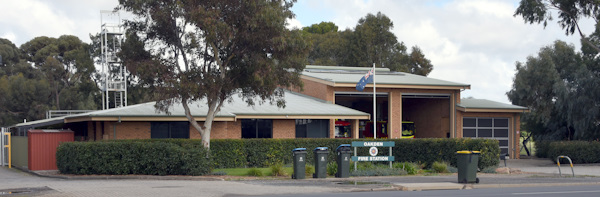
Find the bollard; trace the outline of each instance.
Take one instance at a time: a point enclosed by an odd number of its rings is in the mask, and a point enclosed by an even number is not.
[[[559,171],[559,176],[562,176],[562,174],[560,166],[560,158],[566,158],[570,163],[570,164],[572,171],[573,177],[575,177],[573,166],[572,160],[567,156],[565,156],[561,155],[557,157],[557,163]]]

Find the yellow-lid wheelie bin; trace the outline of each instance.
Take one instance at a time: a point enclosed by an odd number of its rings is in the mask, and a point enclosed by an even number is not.
[[[479,178],[477,178],[478,162],[478,158],[480,154],[480,151],[471,151],[466,150],[462,151],[457,151],[457,158],[458,178],[458,182],[461,183],[479,183]]]

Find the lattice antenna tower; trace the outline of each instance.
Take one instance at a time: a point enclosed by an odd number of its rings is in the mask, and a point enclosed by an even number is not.
[[[127,106],[127,92],[126,71],[121,61],[117,56],[117,53],[121,51],[121,47],[124,37],[124,29],[121,23],[121,20],[119,12],[109,11],[101,11],[101,54],[102,74],[103,78],[102,83],[102,102],[103,109],[115,108]]]

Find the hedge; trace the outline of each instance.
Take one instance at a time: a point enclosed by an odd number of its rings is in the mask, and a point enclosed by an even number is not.
[[[107,142],[74,142],[62,143],[57,149],[56,157],[57,161],[57,166],[60,172],[66,174],[110,174],[114,175],[131,174],[156,175],[203,175],[211,172],[212,161],[207,156],[207,151],[200,145],[189,143],[183,143],[179,145],[173,141],[151,141],[154,143],[148,143],[136,141],[109,141]]]
[[[307,163],[314,163],[314,157],[313,150],[317,147],[329,147],[328,161],[335,161],[336,154],[335,149],[342,144],[351,144],[352,141],[395,141],[395,147],[391,150],[397,161],[417,162],[429,165],[436,161],[445,161],[450,163],[451,165],[456,166],[456,151],[461,150],[477,150],[481,151],[479,162],[479,167],[482,169],[491,166],[497,166],[499,162],[499,155],[500,151],[498,141],[489,139],[430,139],[401,139],[367,140],[343,139],[238,139],[216,140],[211,140],[211,153],[214,163],[214,168],[258,167],[268,167],[276,163],[292,163],[292,154],[291,150],[295,148],[307,148]],[[358,155],[368,155],[368,148],[357,148]],[[379,147],[379,155],[389,155],[388,148]]]
[[[536,141],[535,144],[535,153],[536,157],[541,158],[548,158],[548,154],[550,146],[549,146],[552,141]]]
[[[556,162],[556,158],[561,155],[567,156],[571,159],[573,163],[600,163],[600,155],[597,153],[600,153],[600,142],[596,141],[555,141],[553,142],[549,142],[546,149],[547,151],[547,158],[551,159],[552,161]],[[538,144],[536,142],[536,151],[539,150],[537,146]],[[560,160],[564,163],[569,161],[566,160]]]
[[[292,149],[297,148],[307,148],[307,162],[309,164],[315,163],[313,151],[316,147],[329,147],[328,161],[335,161],[336,153],[335,149],[342,144],[349,144],[353,141],[394,141],[396,145],[392,148],[396,161],[421,163],[428,166],[437,161],[445,161],[456,167],[456,151],[463,150],[478,150],[482,152],[478,164],[480,169],[498,165],[500,149],[497,140],[485,139],[435,139],[386,139],[382,140],[328,139],[223,139],[211,140],[210,158],[206,158],[206,152],[202,145],[201,140],[195,139],[156,139],[118,140],[95,142],[74,142],[61,144],[57,151],[57,165],[61,173],[74,174],[139,174],[162,175],[172,174],[193,175],[200,175],[209,173],[212,168],[268,167],[278,163],[292,164]],[[358,155],[368,155],[368,148],[357,148]],[[389,149],[385,147],[380,147],[379,155],[389,155]]]

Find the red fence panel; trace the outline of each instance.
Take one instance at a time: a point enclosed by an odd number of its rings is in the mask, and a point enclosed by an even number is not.
[[[62,142],[70,142],[74,141],[74,133],[71,131],[45,130],[29,130],[28,133],[28,166],[29,170],[33,171],[42,170],[57,170],[56,161],[56,152],[58,145]]]

